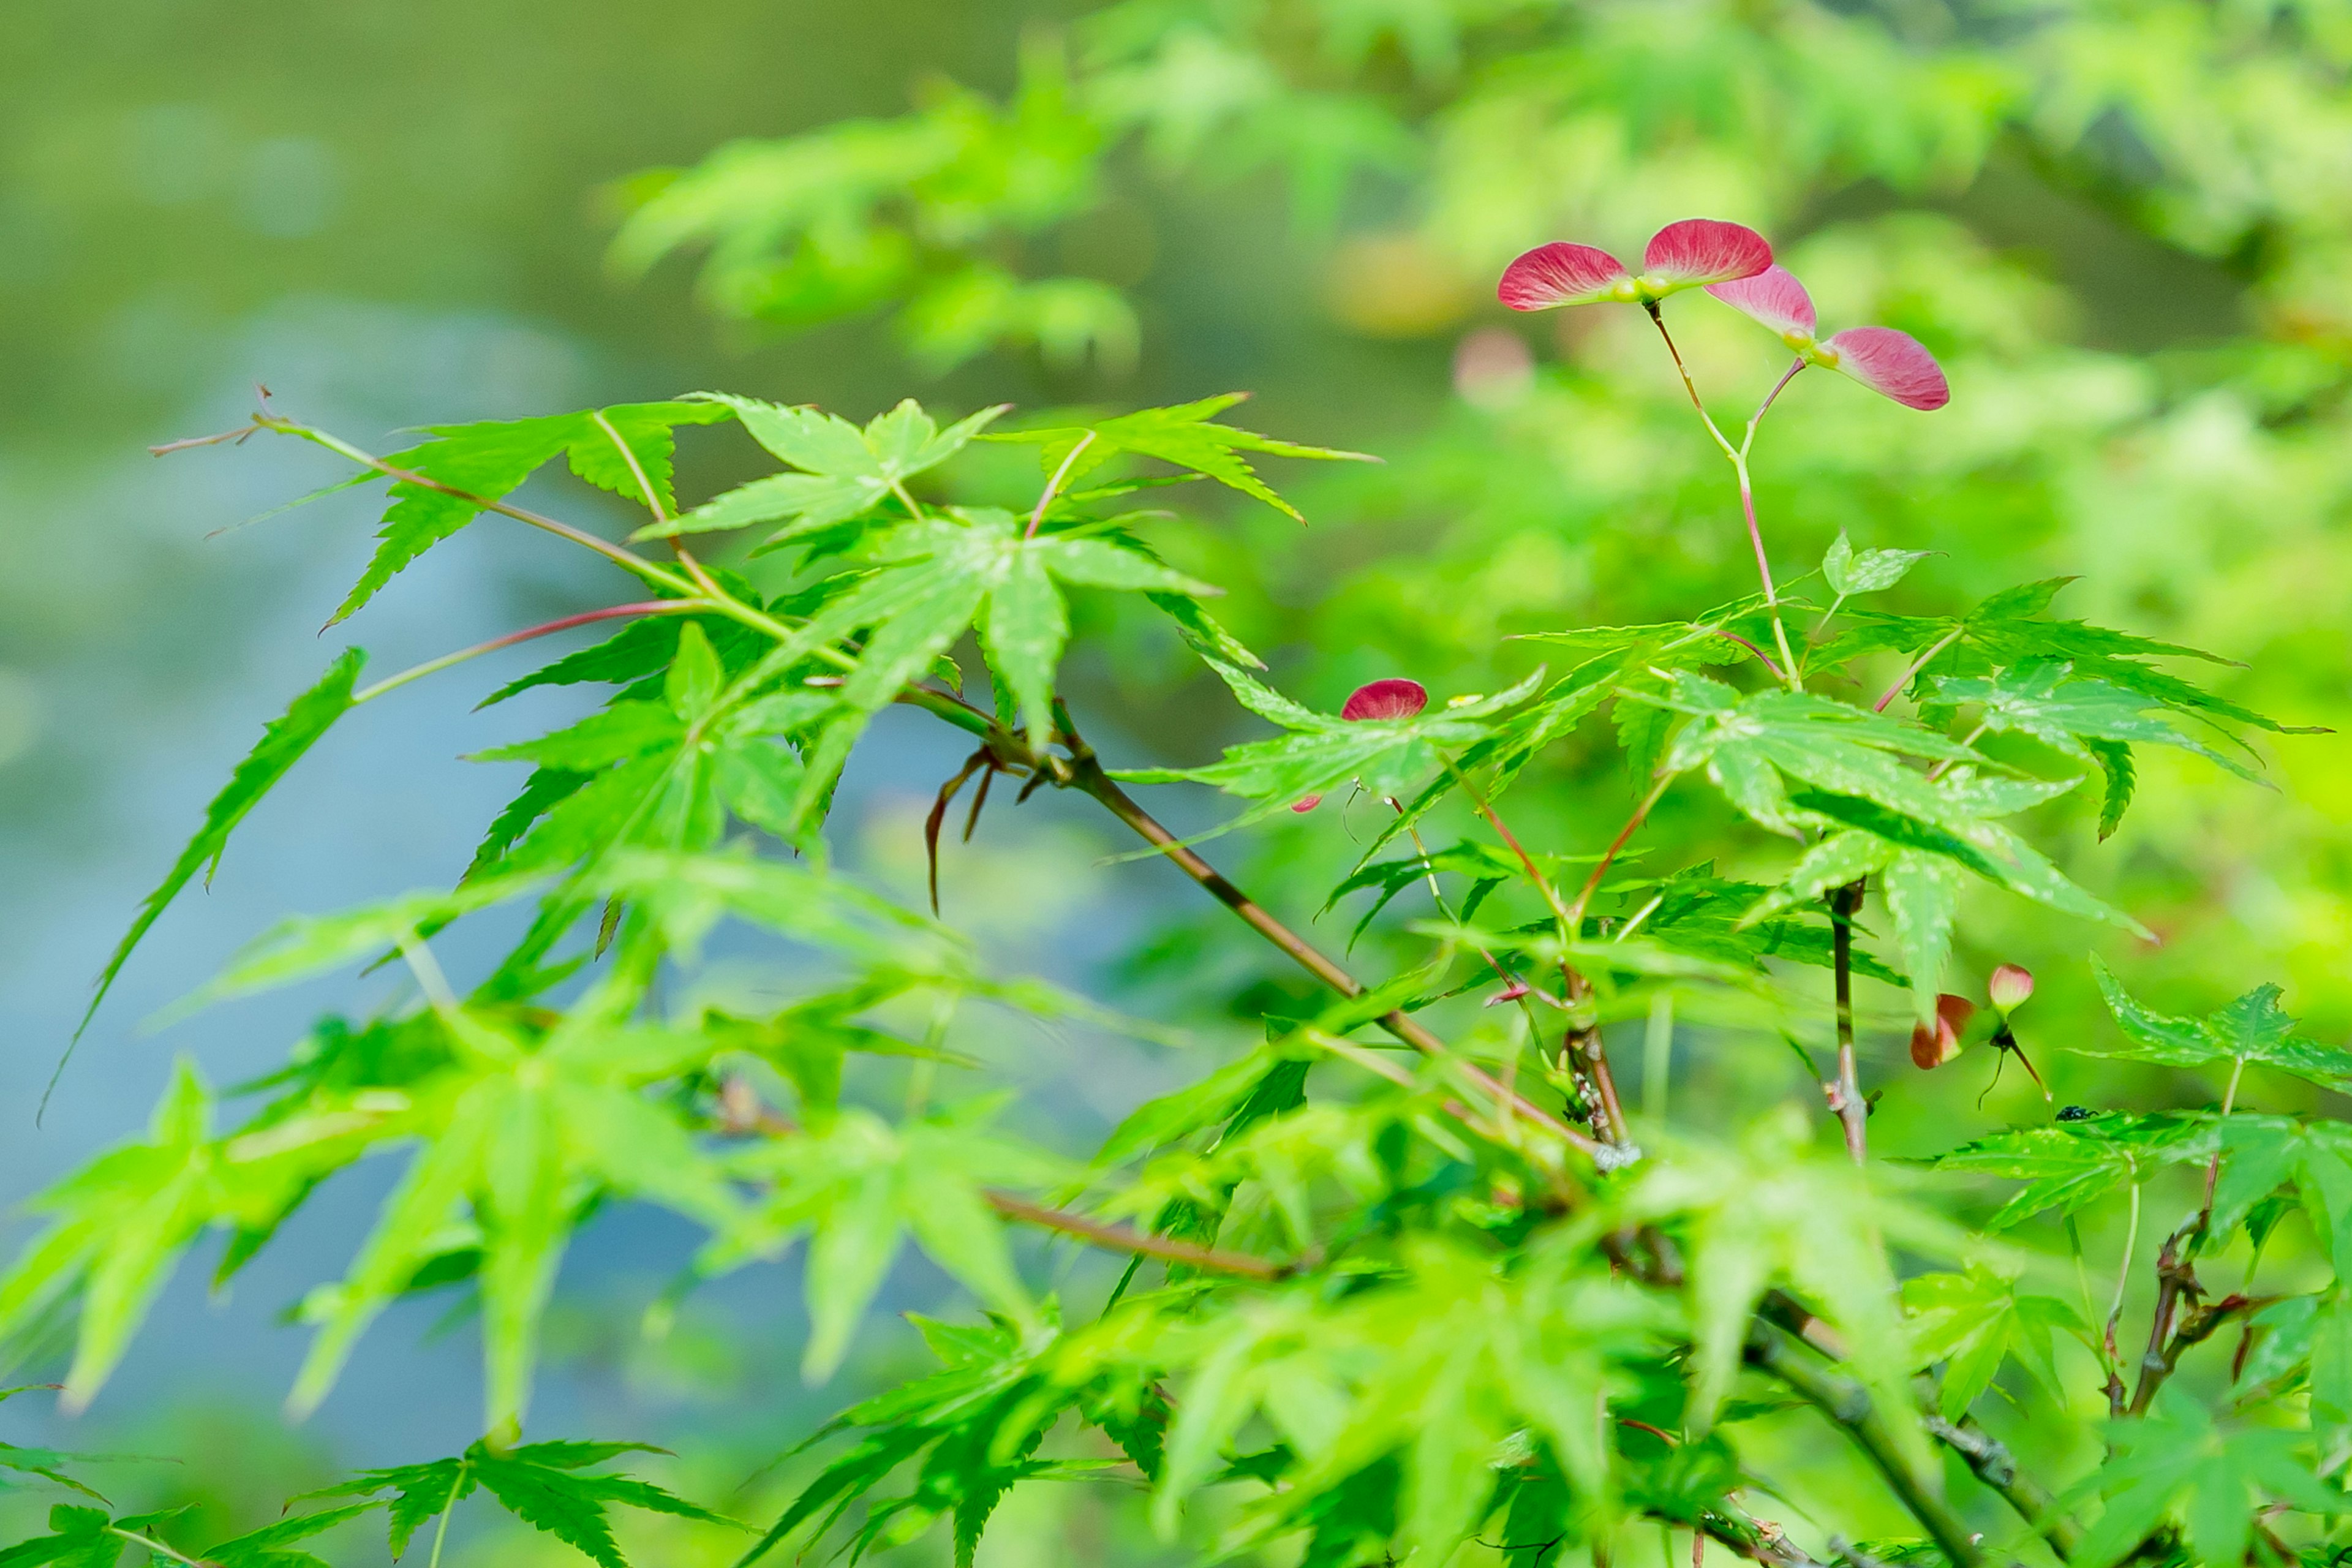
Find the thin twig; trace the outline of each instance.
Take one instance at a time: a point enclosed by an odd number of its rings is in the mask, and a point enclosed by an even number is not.
[[[1156,820],[1105,773],[1090,752],[1082,750],[1067,765],[1067,785],[1094,797],[1266,940],[1331,990],[1349,998],[1362,995],[1365,988],[1342,968],[1281,923]],[[1507,1100],[1516,1113],[1536,1122],[1589,1157],[1604,1156],[1604,1146],[1508,1089],[1477,1066],[1455,1057],[1447,1045],[1401,1010],[1391,1010],[1376,1020],[1384,1029],[1426,1055],[1447,1059],[1471,1082],[1500,1101]]]
[[[1007,1193],[991,1190],[984,1194],[991,1206],[1005,1217],[1080,1238],[1106,1248],[1160,1258],[1218,1272],[1272,1281],[1289,1274],[1289,1267],[1260,1257],[1200,1246],[1093,1219],[1064,1210],[1041,1205]]]
[[[1982,1559],[1972,1534],[1942,1499],[1930,1492],[1874,1413],[1869,1394],[1859,1384],[1816,1368],[1796,1350],[1794,1342],[1784,1331],[1759,1319],[1753,1324],[1745,1348],[1748,1361],[1776,1376],[1837,1426],[1876,1468],[1891,1491],[1942,1550],[1951,1568],[1979,1568]]]

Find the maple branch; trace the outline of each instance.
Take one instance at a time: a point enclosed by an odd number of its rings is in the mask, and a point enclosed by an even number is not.
[[[2015,1457],[2005,1446],[1965,1415],[1957,1425],[1929,1412],[1923,1420],[1928,1433],[1960,1456],[1973,1476],[2004,1499],[2026,1523],[2042,1536],[2060,1558],[2070,1559],[2081,1542],[2081,1530],[2058,1509],[2053,1495],[2020,1472]]]
[[[1859,1384],[1815,1367],[1795,1350],[1793,1341],[1782,1331],[1760,1319],[1752,1323],[1746,1345],[1747,1360],[1774,1375],[1842,1429],[1879,1471],[1889,1489],[1940,1547],[1952,1568],[1981,1568],[1982,1557],[1971,1533],[1944,1500],[1928,1490],[1874,1411],[1870,1396]]]
[[[1001,1191],[990,1190],[984,1194],[991,1206],[1004,1217],[1079,1238],[1103,1247],[1266,1281],[1281,1279],[1291,1272],[1291,1267],[1253,1255],[1196,1245],[1093,1219],[1068,1211],[1045,1206]]]
[[[1064,784],[1092,796],[1252,928],[1328,988],[1349,999],[1362,995],[1366,988],[1345,970],[1290,930],[1206,862],[1125,793],[1102,769],[1090,750],[1075,742],[1076,755],[1066,765],[1070,776]],[[1519,1115],[1536,1122],[1589,1157],[1606,1158],[1606,1147],[1512,1091],[1483,1069],[1454,1056],[1448,1045],[1397,1008],[1375,1020],[1388,1032],[1426,1055],[1447,1059],[1475,1086]]]

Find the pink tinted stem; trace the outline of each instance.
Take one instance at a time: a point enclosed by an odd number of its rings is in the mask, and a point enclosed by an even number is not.
[[[353,703],[365,702],[412,681],[476,658],[522,642],[595,622],[627,616],[698,612],[712,608],[708,603],[695,598],[635,603],[581,613],[498,637],[413,667],[353,694]]]
[[[1800,359],[1785,373],[1748,423],[1742,446],[1733,447],[1706,409],[1655,301],[1645,307],[1671,357],[1691,403],[1721,451],[1735,468],[1745,519],[1754,550],[1767,606],[1770,610],[1776,644],[1780,654],[1780,673],[1792,690],[1801,690],[1802,681],[1785,630],[1756,513],[1746,458],[1759,423],[1780,392],[1804,364]]]

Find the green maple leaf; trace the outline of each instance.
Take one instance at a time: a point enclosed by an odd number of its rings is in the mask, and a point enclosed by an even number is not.
[[[611,1531],[608,1510],[617,1505],[705,1522],[735,1523],[648,1481],[620,1475],[579,1473],[630,1452],[667,1453],[642,1443],[560,1441],[493,1447],[487,1440],[475,1443],[459,1456],[423,1464],[362,1471],[351,1480],[304,1495],[313,1499],[389,1493],[389,1542],[392,1556],[400,1557],[420,1528],[478,1490],[486,1491],[513,1516],[579,1551],[604,1568],[628,1568]],[[342,1509],[289,1522],[299,1526],[330,1515],[350,1516],[362,1509]]]
[[[2084,1568],[2112,1568],[2167,1522],[2179,1525],[2196,1562],[2235,1564],[2248,1556],[2255,1518],[2271,1504],[2330,1516],[2352,1510],[2352,1500],[2319,1479],[2307,1457],[2307,1434],[2272,1428],[2221,1426],[2194,1400],[2168,1384],[2147,1418],[2109,1423],[2110,1457],[2062,1501],[2074,1504],[2097,1496],[2105,1507],[2071,1558]]]
[[[451,1227],[462,1212],[478,1226],[488,1425],[519,1420],[528,1402],[539,1322],[584,1189],[652,1202],[718,1229],[732,1223],[739,1205],[715,1158],[700,1147],[678,1110],[643,1092],[707,1059],[721,1044],[703,1035],[625,1021],[646,983],[639,963],[618,970],[536,1040],[489,1016],[452,1009],[443,1015],[455,1048],[446,1068],[415,1084],[381,1136],[408,1135],[419,1145],[342,1281],[313,1290],[302,1311],[318,1331],[289,1402],[297,1411],[313,1409],[333,1383],[358,1336],[435,1258],[450,1250]]]
[[[347,618],[430,547],[457,533],[480,514],[485,501],[501,500],[543,466],[562,455],[577,477],[667,515],[675,504],[671,491],[673,430],[678,425],[713,423],[730,416],[730,409],[709,402],[675,401],[625,405],[535,418],[426,427],[433,439],[384,458],[383,463],[432,483],[392,479],[392,503],[380,527],[378,549],[330,624]]]
[[[943,430],[911,399],[860,427],[814,408],[785,406],[726,395],[706,395],[717,418],[732,414],[761,446],[796,470],[751,481],[678,517],[657,519],[632,537],[642,540],[781,521],[785,525],[763,540],[760,551],[773,549],[819,530],[866,514],[919,474],[946,462],[1004,411],[1004,405],[984,409]]]
[[[2053,1335],[2065,1331],[2096,1349],[2090,1330],[2075,1309],[2061,1299],[2020,1291],[2016,1280],[1979,1264],[1961,1273],[1929,1273],[1906,1279],[1902,1290],[1916,1363],[1946,1363],[1939,1394],[1939,1411],[1945,1419],[1957,1421],[1987,1388],[2004,1360],[2014,1356],[2053,1392],[2061,1388],[2053,1360]]]
[[[2148,659],[2182,657],[2222,665],[2233,662],[2200,649],[2070,620],[2048,619],[2046,613],[2055,595],[2074,579],[2060,576],[1996,593],[1960,616],[1917,617],[1848,609],[1856,624],[1821,647],[1815,658],[1827,665],[1874,649],[1915,649],[1934,654],[1914,675],[1914,692],[1932,690],[1943,677],[1986,677],[2012,667],[2055,662],[2069,663],[2076,679],[2102,681],[2179,710],[2283,733],[2325,732],[2285,725],[2158,668]]]
[[[959,509],[951,513],[875,532],[861,543],[851,558],[870,571],[825,603],[761,661],[761,671],[780,673],[815,652],[866,632],[855,666],[837,689],[842,711],[821,728],[810,746],[796,803],[796,819],[803,819],[828,795],[849,751],[871,717],[927,673],[962,633],[976,626],[992,668],[1023,712],[1034,739],[1050,732],[1053,677],[1068,632],[1062,584],[1191,597],[1220,591],[1173,572],[1131,544],[1065,532],[1028,537],[1012,513],[992,509]]]
[[[1166,1420],[1166,1401],[1146,1380],[1131,1377],[1057,1377],[1055,1359],[1063,1347],[1057,1310],[1050,1300],[1042,1304],[1039,1323],[1026,1329],[1001,1313],[976,1326],[960,1326],[909,1314],[942,1368],[845,1411],[808,1440],[807,1447],[845,1429],[864,1428],[854,1445],[805,1486],[740,1563],[748,1566],[807,1526],[811,1543],[821,1539],[858,1501],[869,1499],[866,1519],[845,1548],[853,1562],[876,1544],[901,1542],[941,1518],[952,1521],[955,1563],[969,1568],[986,1520],[1013,1484],[1037,1478],[1078,1479],[1108,1468],[1114,1461],[1038,1459],[1034,1450],[1065,1413],[1075,1408],[1087,1424],[1102,1426],[1125,1445],[1141,1446],[1141,1433]],[[910,1461],[918,1461],[910,1488],[901,1496],[874,1500],[871,1495],[890,1475]]]
[[[2182,709],[2164,697],[2103,679],[2079,678],[2067,661],[2036,660],[1985,677],[1941,677],[1934,682],[1935,701],[1943,705],[1978,704],[1987,730],[2027,734],[2069,757],[2099,769],[2107,785],[2100,820],[2100,837],[2111,836],[2129,802],[2137,775],[2130,747],[2135,743],[2163,745],[2193,752],[2251,782],[2263,783],[2250,768],[2191,738],[2168,719]]]
[[[1129,453],[1154,458],[1203,475],[1303,522],[1303,515],[1259,478],[1243,453],[1327,460],[1378,461],[1366,454],[1289,443],[1212,421],[1213,416],[1244,400],[1247,395],[1235,392],[1174,406],[1146,409],[1087,424],[998,434],[989,439],[1039,445],[1042,469],[1071,484],[1116,455]]]
[[[2200,1067],[2229,1061],[2240,1070],[2249,1063],[2278,1068],[2324,1087],[2343,1089],[2352,1086],[2352,1051],[2294,1035],[2295,1020],[2278,1005],[2282,992],[2275,984],[2258,986],[2201,1019],[2168,1016],[2147,1010],[2131,997],[2103,962],[2094,956],[2093,967],[2103,994],[2127,1043],[2117,1048],[2079,1045],[2069,1047],[2080,1053],[2183,1067]]]
[[[2219,1146],[2215,1119],[2199,1114],[2102,1112],[2082,1120],[1996,1134],[1951,1150],[1929,1162],[1940,1170],[2017,1179],[2028,1183],[1986,1225],[1996,1232],[2051,1208],[2069,1215],[2121,1186],[2140,1184],[2164,1165],[2204,1163]]]
[[[267,726],[263,738],[233,772],[230,781],[207,805],[204,823],[162,881],[143,899],[138,914],[104,966],[74,1037],[78,1041],[134,948],[173,899],[202,868],[209,881],[236,826],[317,741],[353,705],[354,685],[367,656],[353,647],[341,654],[318,683],[295,700],[285,714]]]
[[[1190,1370],[1171,1424],[1153,1517],[1163,1531],[1173,1530],[1182,1502],[1203,1484],[1247,1468],[1226,1457],[1251,1420],[1262,1415],[1286,1440],[1278,1489],[1247,1514],[1226,1544],[1237,1550],[1314,1521],[1334,1504],[1347,1508],[1350,1485],[1376,1467],[1395,1467],[1384,1494],[1402,1539],[1440,1557],[1470,1532],[1494,1503],[1497,1458],[1521,1433],[1541,1439],[1581,1494],[1605,1511],[1614,1506],[1607,1441],[1591,1416],[1632,1359],[1652,1352],[1664,1320],[1655,1303],[1591,1271],[1564,1248],[1541,1251],[1509,1277],[1490,1260],[1424,1237],[1379,1282],[1333,1301],[1307,1286],[1259,1297],[1246,1312],[1223,1312],[1179,1326],[1160,1349]],[[1122,1341],[1134,1339],[1136,1325],[1120,1324]]]

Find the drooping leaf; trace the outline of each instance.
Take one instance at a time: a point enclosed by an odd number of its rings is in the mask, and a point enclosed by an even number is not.
[[[268,724],[260,742],[235,769],[228,783],[207,805],[204,823],[159,885],[142,900],[140,910],[101,972],[74,1037],[85,1030],[129,955],[167,906],[202,868],[208,878],[218,864],[232,832],[258,802],[352,704],[354,685],[367,656],[352,647],[339,657],[318,683],[296,699],[283,716]]]
[[[382,459],[390,468],[415,477],[391,481],[392,504],[380,528],[378,550],[332,619],[345,620],[433,545],[457,533],[480,514],[485,502],[500,501],[544,465],[562,454],[580,479],[666,512],[675,507],[670,489],[674,426],[710,423],[728,417],[729,410],[709,403],[679,401],[626,405],[536,418],[427,427],[432,439]]]

